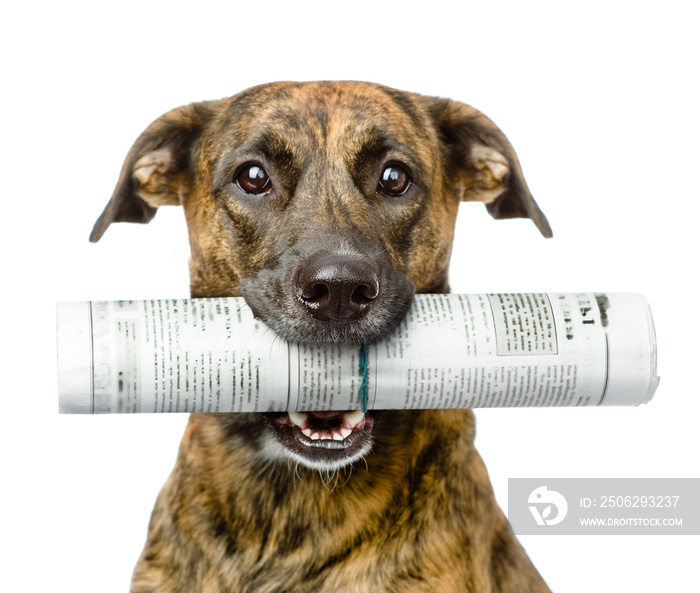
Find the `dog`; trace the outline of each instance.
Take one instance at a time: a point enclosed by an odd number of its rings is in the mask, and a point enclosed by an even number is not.
[[[481,201],[495,219],[529,217],[546,238],[552,235],[548,221],[530,194],[513,147],[496,125],[479,111],[461,102],[400,91],[372,83],[326,81],[310,83],[281,82],[254,87],[227,99],[191,104],[166,113],[147,128],[129,151],[113,195],[93,229],[90,240],[97,242],[112,222],[148,223],[161,205],[183,206],[191,249],[190,272],[192,297],[242,296],[258,318],[289,341],[364,344],[382,339],[403,319],[414,293],[448,293],[448,265],[459,202]],[[309,413],[192,414],[174,468],[156,501],[145,547],[133,573],[132,592],[374,592],[543,592],[549,589],[514,536],[495,499],[484,464],[474,447],[475,421],[471,410],[346,411]]]

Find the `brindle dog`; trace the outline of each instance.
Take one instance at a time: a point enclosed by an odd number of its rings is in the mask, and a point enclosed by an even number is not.
[[[293,341],[328,341],[360,344],[381,339],[402,319],[415,292],[448,292],[448,265],[459,201],[482,201],[494,218],[530,217],[544,236],[551,236],[550,226],[531,196],[510,142],[487,117],[468,105],[358,82],[274,83],[253,88],[231,98],[179,107],[156,120],[138,139],[128,155],[112,199],[96,224],[90,239],[97,242],[112,221],[148,223],[161,205],[183,205],[191,248],[191,292],[193,297],[244,296],[251,309],[281,336]],[[539,592],[549,590],[515,538],[496,503],[485,467],[474,447],[475,421],[470,410],[412,411],[191,415],[174,470],[157,499],[145,547],[133,577],[133,592],[456,592]],[[335,475],[334,488],[327,483],[328,473]]]

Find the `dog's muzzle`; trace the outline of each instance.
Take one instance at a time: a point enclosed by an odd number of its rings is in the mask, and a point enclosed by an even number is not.
[[[381,254],[345,248],[333,250],[329,249],[311,251],[310,255],[304,255],[306,250],[296,246],[280,256],[273,268],[265,268],[248,278],[241,280],[240,292],[255,314],[279,335],[291,342],[363,344],[381,341],[401,322],[409,308],[415,288],[404,275],[394,270]]]

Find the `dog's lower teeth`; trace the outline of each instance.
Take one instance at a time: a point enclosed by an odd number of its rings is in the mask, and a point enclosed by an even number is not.
[[[305,428],[300,431],[303,435],[312,440],[325,440],[344,441],[352,432],[352,430],[345,428],[339,430],[335,430],[329,433],[312,432],[311,428]]]

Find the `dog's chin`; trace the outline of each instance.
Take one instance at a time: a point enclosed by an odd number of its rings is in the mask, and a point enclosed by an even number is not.
[[[372,448],[372,431],[375,421],[373,414],[357,411],[345,412],[295,412],[266,414],[269,425],[285,456],[293,461],[313,470],[328,472],[337,470],[352,464],[365,456]]]

